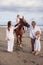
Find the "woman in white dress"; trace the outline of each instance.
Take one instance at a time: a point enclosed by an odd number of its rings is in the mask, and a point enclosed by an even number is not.
[[[8,46],[7,49],[8,52],[13,52],[14,40],[14,29],[15,29],[12,25],[10,20],[8,23],[8,26],[6,32],[6,38]],[[16,26],[16,28],[17,28],[17,27]]]

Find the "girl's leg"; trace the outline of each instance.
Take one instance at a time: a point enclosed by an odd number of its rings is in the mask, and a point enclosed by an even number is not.
[[[37,55],[35,56],[39,55],[39,51],[36,51],[35,55]]]

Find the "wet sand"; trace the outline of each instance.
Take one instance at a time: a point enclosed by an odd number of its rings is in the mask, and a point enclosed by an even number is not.
[[[22,44],[23,42],[23,49],[18,50],[18,51],[14,49],[15,50],[11,53],[9,53],[5,50],[7,49],[7,44],[5,39],[6,35],[6,28],[1,28],[0,26],[0,65],[43,65],[43,32],[41,35],[41,46],[42,48],[39,56],[36,56],[31,53],[31,44],[29,36],[29,33],[27,32],[24,33],[23,37],[22,41],[23,39]]]

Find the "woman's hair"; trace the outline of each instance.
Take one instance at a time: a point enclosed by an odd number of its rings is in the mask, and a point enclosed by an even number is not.
[[[10,31],[9,27],[11,26],[11,21],[8,21],[8,30]]]

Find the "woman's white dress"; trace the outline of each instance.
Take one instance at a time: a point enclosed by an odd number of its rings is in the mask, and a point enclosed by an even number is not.
[[[13,33],[14,29],[13,26],[10,30],[9,32],[7,28],[6,33],[6,37],[7,43],[8,45],[7,44],[8,48],[7,46],[7,51],[12,52],[13,51],[14,41],[14,34]]]
[[[6,36],[7,44],[8,44],[7,51],[12,52],[13,51],[14,41],[14,29],[18,28],[16,27],[14,28],[13,26],[10,30],[9,32],[7,28],[6,32]],[[9,39],[9,40],[8,41],[8,39]]]

